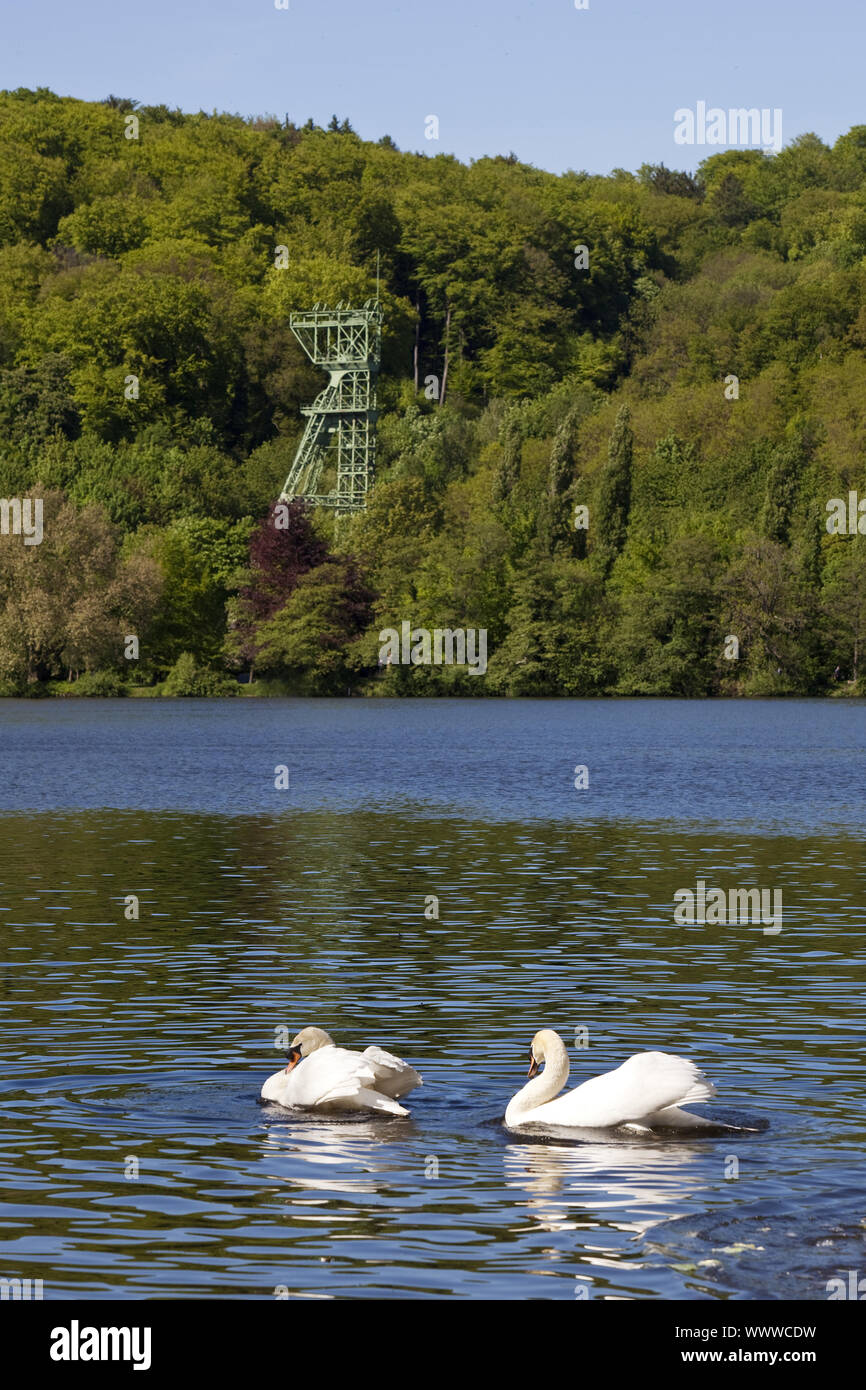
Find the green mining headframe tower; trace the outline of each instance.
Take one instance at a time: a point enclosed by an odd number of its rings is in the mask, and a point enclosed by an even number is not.
[[[302,408],[308,422],[280,497],[283,502],[301,497],[313,504],[335,509],[339,515],[363,510],[373,477],[375,450],[376,395],[375,382],[380,363],[382,310],[377,298],[356,309],[340,303],[333,309],[317,304],[311,311],[291,314],[290,327],[313,363],[328,370],[330,381],[311,406]]]

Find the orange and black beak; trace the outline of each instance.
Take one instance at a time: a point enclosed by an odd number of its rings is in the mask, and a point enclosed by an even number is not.
[[[293,1045],[286,1054],[288,1060],[288,1064],[286,1068],[287,1073],[291,1071],[299,1062],[302,1058],[301,1048]]]
[[[539,1065],[531,1051],[530,1058],[530,1067],[527,1075],[529,1080],[537,1075],[540,1069]]]

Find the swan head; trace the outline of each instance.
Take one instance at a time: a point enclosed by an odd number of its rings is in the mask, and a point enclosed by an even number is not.
[[[291,1044],[287,1054],[288,1060],[287,1072],[292,1070],[302,1059],[317,1049],[328,1046],[333,1046],[333,1040],[328,1033],[318,1027],[306,1027],[298,1032]]]
[[[542,1064],[555,1052],[564,1050],[564,1046],[560,1037],[554,1030],[544,1029],[537,1032],[532,1040],[528,1078],[530,1079],[537,1075]]]

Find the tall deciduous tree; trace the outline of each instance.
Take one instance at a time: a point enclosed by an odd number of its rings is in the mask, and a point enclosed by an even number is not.
[[[156,606],[162,583],[157,565],[145,555],[121,556],[118,533],[98,507],[77,508],[60,493],[48,493],[43,499],[42,543],[27,546],[22,536],[0,535],[0,673],[8,679],[33,681],[107,667],[125,668],[125,638],[132,633],[142,646]]]
[[[288,504],[274,503],[252,536],[250,544],[248,573],[231,608],[229,649],[234,656],[252,667],[256,664],[260,645],[259,631],[287,602],[303,575],[323,564],[328,558],[328,544],[313,530],[306,505],[297,499]]]
[[[332,559],[301,575],[287,600],[275,614],[257,629],[258,664],[261,671],[291,681],[303,694],[343,694],[354,674],[349,657],[350,644],[362,633],[370,618],[373,593],[361,576],[356,563],[350,559],[340,561]]]
[[[630,422],[630,410],[626,404],[619,409],[609,442],[607,465],[601,476],[595,521],[597,550],[605,576],[609,572],[617,555],[622,551],[626,541],[631,501],[633,450],[634,437]]]
[[[829,566],[824,596],[824,607],[830,623],[835,650],[840,651],[842,671],[855,683],[861,680],[866,642],[866,543],[858,536],[837,544]]]

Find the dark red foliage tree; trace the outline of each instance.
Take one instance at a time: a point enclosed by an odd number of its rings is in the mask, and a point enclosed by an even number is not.
[[[302,500],[296,499],[289,503],[286,515],[286,504],[273,503],[267,516],[253,533],[250,544],[249,580],[240,589],[233,628],[235,649],[240,659],[252,666],[256,659],[256,629],[282,607],[303,574],[324,563],[330,558],[327,545],[315,532],[309,519],[307,508]]]

